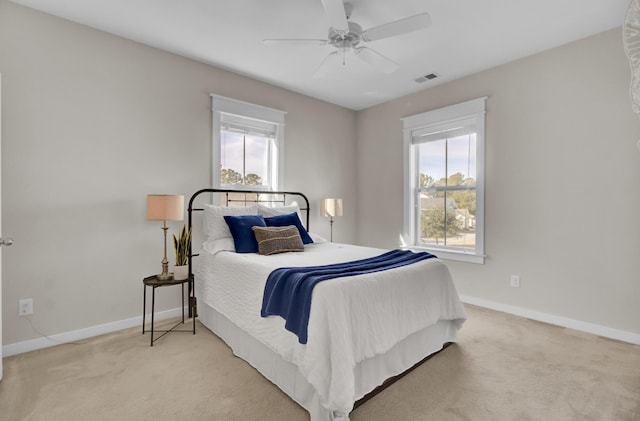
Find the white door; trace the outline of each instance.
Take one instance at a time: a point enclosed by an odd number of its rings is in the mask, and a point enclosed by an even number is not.
[[[1,253],[2,246],[8,246],[12,244],[13,240],[6,238],[2,238],[1,219],[1,211],[0,214],[0,379],[1,381],[3,376],[2,357],[2,251]],[[0,99],[0,154],[1,156],[1,103]],[[1,100],[1,74],[0,76],[0,98]],[[1,208],[1,191],[0,193],[0,210]]]
[[[1,181],[0,183],[0,380],[2,380],[3,374],[3,366],[2,361],[3,357],[2,344],[2,255],[1,248],[5,241],[2,237],[1,218]],[[2,132],[1,127],[1,74],[0,77],[0,158],[1,156],[1,136]],[[1,159],[0,161],[0,167],[1,165]],[[1,173],[1,167],[0,169],[0,175]]]
[[[2,362],[3,358],[2,343],[2,255],[1,248],[4,243],[4,239],[2,239],[1,216],[1,182],[0,183],[0,380],[2,380],[3,374],[3,366]],[[2,134],[1,125],[1,76],[0,74],[0,158],[1,156],[1,136]],[[0,167],[1,165],[1,158],[0,160]],[[0,175],[1,173],[1,167],[0,169]],[[1,178],[0,176],[0,182]]]
[[[10,238],[2,238],[1,213],[0,211],[0,380],[2,380],[3,375],[2,356],[3,353],[2,348],[2,251],[2,246],[9,246],[13,244],[13,240]],[[2,132],[1,127],[1,73],[0,76],[0,157],[1,155],[1,136]],[[0,209],[1,211],[1,190],[0,192]],[[1,182],[0,185],[1,188]]]

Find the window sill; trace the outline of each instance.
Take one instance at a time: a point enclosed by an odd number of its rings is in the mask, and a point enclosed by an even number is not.
[[[253,185],[231,184],[221,184],[219,188],[224,189],[228,189],[242,191],[263,191],[266,193],[268,193],[275,190],[270,187],[271,186]]]
[[[478,264],[484,264],[485,255],[480,255],[472,253],[468,253],[442,249],[417,246],[410,246],[409,249],[416,251],[425,251],[433,254],[442,259],[459,261]]]

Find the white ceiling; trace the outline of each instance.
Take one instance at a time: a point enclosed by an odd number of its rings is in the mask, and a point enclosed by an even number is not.
[[[312,76],[327,54],[335,50],[332,46],[268,46],[261,43],[264,38],[303,38],[326,39],[329,25],[321,0],[11,0],[17,3],[133,40],[352,109],[358,110],[495,66],[622,25],[629,0],[350,0],[353,6],[352,20],[366,29],[422,12],[431,14],[432,26],[426,29],[388,39],[371,42],[366,45],[401,65],[394,74],[384,74],[357,60],[347,60],[346,66],[339,65],[324,78],[315,80]],[[413,80],[428,73],[437,73],[440,78],[420,84]]]

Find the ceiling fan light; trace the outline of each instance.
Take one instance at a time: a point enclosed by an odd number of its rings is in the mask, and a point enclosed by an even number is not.
[[[314,79],[322,79],[326,77],[329,72],[330,68],[334,67],[334,63],[339,59],[338,55],[338,51],[333,51],[327,56],[316,70],[312,77]]]
[[[390,74],[394,72],[399,69],[399,65],[393,61],[386,57],[376,51],[366,47],[355,48],[355,54],[362,60],[366,62],[375,68],[381,71],[386,74]]]

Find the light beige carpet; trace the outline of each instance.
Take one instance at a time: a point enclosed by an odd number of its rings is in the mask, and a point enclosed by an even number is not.
[[[595,420],[640,421],[640,347],[573,331],[467,305],[468,317],[457,342],[351,413],[352,421],[405,420]],[[234,356],[225,344],[199,323],[196,334],[172,333],[149,347],[149,335],[142,335],[140,329],[130,329],[87,340],[81,345],[64,345],[6,358],[4,362],[4,379],[0,384],[0,420],[219,420],[308,421],[308,414],[250,366]]]

